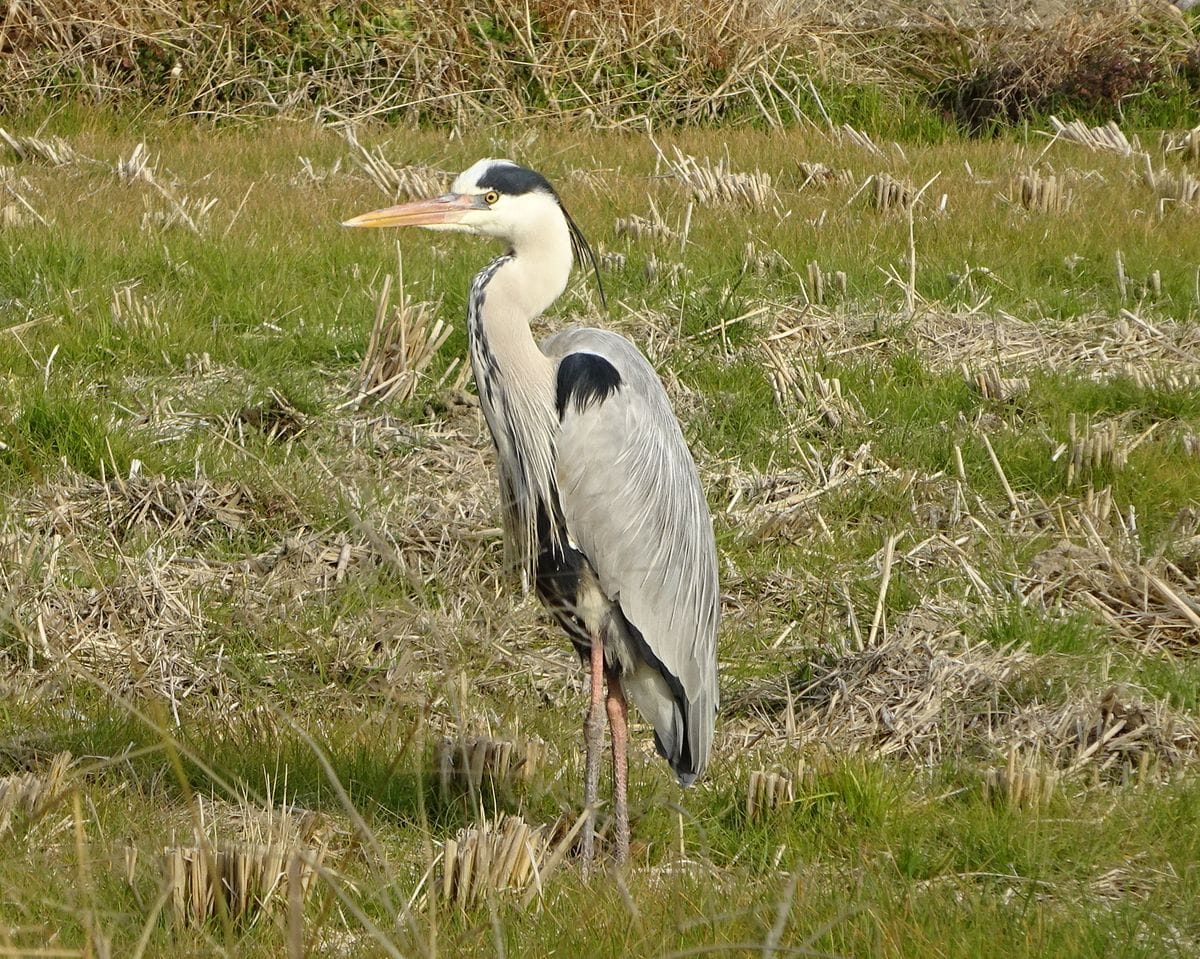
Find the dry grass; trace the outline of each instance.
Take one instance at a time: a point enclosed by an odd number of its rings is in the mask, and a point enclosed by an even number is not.
[[[899,181],[886,174],[875,174],[868,183],[871,206],[880,212],[894,209],[905,210],[913,203],[915,192],[911,184]]]
[[[1091,150],[1105,150],[1115,152],[1125,157],[1141,151],[1140,143],[1136,139],[1131,143],[1116,122],[1112,121],[1102,126],[1090,127],[1078,119],[1065,123],[1055,116],[1050,116],[1050,122],[1055,138],[1077,143]]]
[[[1166,60],[1185,64],[1195,44],[1191,26],[1167,5],[1095,4],[1084,13],[1073,3],[1042,4],[1035,15],[1038,28],[1030,30],[1030,13],[1009,6],[971,5],[966,16],[946,12],[964,55],[953,83],[940,76],[940,101],[969,128],[981,132],[998,125],[1015,122],[1035,112],[1055,113],[1064,102],[1086,109],[1111,108],[1152,80],[1156,63]],[[1124,137],[1076,121],[1066,124],[1055,121],[1056,134],[1081,141],[1094,148],[1125,149]],[[927,31],[929,73],[937,73],[939,30]],[[1130,42],[1130,34],[1141,34],[1141,41]]]
[[[0,138],[19,159],[40,161],[55,166],[64,166],[78,161],[79,157],[66,141],[58,137],[44,138],[14,135],[0,127]]]
[[[1051,798],[1060,777],[1056,770],[1045,768],[1022,757],[1015,747],[1010,749],[1006,765],[987,770],[984,780],[984,793],[990,799],[1016,809],[1027,808],[1036,809],[1047,804]]]
[[[731,705],[735,711],[750,710],[762,718],[749,720],[746,729],[788,741],[820,743],[823,750],[904,756],[929,768],[949,758],[1009,756],[1030,754],[1062,774],[1121,779],[1136,775],[1167,777],[1195,762],[1200,753],[1200,723],[1192,716],[1181,716],[1160,703],[1127,702],[1115,688],[1101,694],[1085,687],[1075,690],[1060,707],[1023,699],[1022,688],[1036,688],[1041,664],[1028,651],[971,644],[944,614],[925,611],[909,615],[880,643],[811,665],[812,679],[773,680],[747,689]],[[1012,794],[1031,783],[1017,784],[1018,772],[1005,766],[1006,773],[988,773],[991,791]],[[1041,773],[1031,778],[1057,782],[1059,774]]]
[[[1063,542],[1044,551],[1035,558],[1023,585],[1027,601],[1054,608],[1069,608],[1078,603],[1095,611],[1115,635],[1139,650],[1158,649],[1181,651],[1194,650],[1200,640],[1200,581],[1195,573],[1161,557],[1143,559],[1105,541],[1088,521],[1084,520],[1084,543]]]
[[[1200,163],[1200,126],[1193,129],[1177,135],[1164,132],[1160,144],[1160,148],[1164,155],[1170,157],[1178,155],[1183,160],[1193,163]]]
[[[749,693],[744,705],[789,710],[782,723],[804,742],[819,742],[829,749],[865,749],[883,756],[901,752],[923,763],[933,763],[948,750],[958,753],[969,743],[991,742],[1013,705],[1005,702],[1008,690],[1032,664],[1030,656],[1019,651],[972,645],[945,618],[915,613],[896,626],[883,641],[813,666],[813,678],[800,684],[795,678],[769,684],[775,694],[762,687]]]
[[[787,358],[774,348],[770,340],[764,340],[762,346],[766,359],[776,403],[791,416],[801,411],[806,423],[821,423],[825,426],[836,429],[842,425],[847,416],[853,417],[862,415],[852,402],[843,396],[840,381],[835,377],[827,378],[805,366],[803,362]]]
[[[1155,194],[1159,199],[1160,212],[1165,210],[1167,206],[1177,204],[1194,208],[1200,205],[1200,178],[1186,171],[1172,172],[1165,170],[1157,171],[1153,169],[1150,158],[1147,153],[1144,157],[1143,181]]]
[[[728,156],[714,163],[706,158],[701,160],[681,152],[677,147],[673,147],[671,157],[658,150],[659,158],[668,176],[682,185],[697,202],[705,206],[724,204],[739,206],[755,210],[765,210],[777,204],[779,197],[773,186],[770,174],[759,171],[740,173],[731,170]]]
[[[673,244],[687,241],[682,229],[670,226],[651,197],[649,215],[645,217],[634,214],[627,217],[619,217],[614,222],[614,232],[617,237],[628,237],[634,240],[652,239],[660,242]]]
[[[54,757],[44,773],[32,770],[0,777],[0,836],[8,831],[18,819],[29,820],[39,816],[61,797],[67,785],[68,772],[72,764],[72,756],[64,751]]]
[[[914,329],[928,362],[936,369],[961,369],[962,364],[976,362],[980,356],[1001,357],[1005,373],[1039,369],[1053,371],[1082,370],[1087,378],[1103,381],[1127,378],[1152,383],[1182,376],[1181,384],[1196,372],[1193,358],[1200,347],[1200,330],[1192,323],[1150,321],[1127,309],[1115,317],[1110,314],[1077,316],[1070,325],[1052,327],[1000,311],[979,322],[971,312],[931,311],[918,316]]]
[[[743,2],[722,6],[683,0],[655,4],[535,3],[521,10],[492,2],[438,3],[409,9],[358,2],[335,8],[308,0],[280,7],[247,0],[206,8],[202,16],[164,0],[138,2],[34,0],[11,7],[3,22],[5,54],[0,76],[10,100],[29,104],[48,94],[108,105],[150,103],[193,116],[246,118],[297,114],[360,121],[378,117],[447,123],[539,116],[624,127],[689,124],[748,117],[777,128],[800,122],[838,131],[854,142],[874,145],[867,134],[836,117],[839,84],[869,89],[881,102],[863,112],[876,121],[918,98],[929,116],[934,105],[972,130],[1070,106],[1096,114],[1112,114],[1154,85],[1178,90],[1196,40],[1188,19],[1168,16],[1169,5],[1096,3],[1082,16],[1069,4],[1041,4],[1035,15],[1009,4],[950,4],[931,9],[901,3],[832,5],[821,0],[797,6]],[[1072,129],[1062,135],[1092,137],[1088,129]]]
[[[361,404],[394,400],[404,403],[416,394],[419,383],[454,328],[437,316],[438,304],[412,301],[404,289],[402,254],[397,246],[397,280],[400,291],[399,303],[390,308],[390,299],[393,277],[386,274],[380,287],[372,330],[360,369],[356,393],[352,401]],[[437,381],[434,390],[441,389],[450,380],[460,389],[465,376],[465,366],[456,361],[445,370]]]
[[[453,789],[476,797],[485,791],[494,794],[511,794],[517,783],[529,785],[540,772],[548,759],[548,745],[540,739],[531,739],[519,746],[511,742],[491,740],[485,737],[471,737],[462,741],[452,738],[443,738],[437,745],[436,758],[442,795],[449,795]]]
[[[237,804],[196,800],[188,840],[163,847],[157,859],[162,900],[177,927],[202,926],[215,921],[244,926],[285,911],[302,912],[330,855],[330,840],[336,836],[334,826],[326,817],[311,810],[257,803],[244,796]],[[127,847],[120,859],[125,880],[133,885],[139,880],[141,871],[137,847]]]
[[[964,362],[962,368],[964,379],[986,399],[1002,403],[1009,403],[1030,391],[1030,383],[1028,377],[1002,377],[995,366],[990,366],[983,370],[974,373]]]
[[[449,185],[449,178],[446,173],[425,165],[415,164],[396,166],[387,159],[381,147],[366,147],[361,144],[354,126],[346,122],[341,128],[342,135],[353,151],[353,161],[386,196],[395,201],[428,197],[441,194]]]
[[[5,59],[5,86],[11,90],[75,88],[82,69],[86,91],[100,101],[120,100],[129,93],[169,103],[194,115],[263,115],[318,106],[328,115],[361,119],[381,115],[458,121],[477,115],[522,116],[537,112],[623,123],[651,113],[684,121],[712,119],[736,104],[761,103],[778,124],[790,114],[786,90],[797,88],[798,72],[788,55],[812,48],[819,20],[786,18],[754,3],[719,9],[681,1],[657,6],[653,12],[626,4],[615,12],[599,4],[567,10],[554,4],[539,4],[520,14],[505,5],[438,3],[408,14],[361,5],[347,10],[350,30],[317,5],[301,4],[277,17],[263,16],[255,3],[234,4],[199,20],[161,0],[128,5],[97,1],[82,5],[40,0],[10,10],[5,26],[7,42],[16,55]],[[650,71],[653,88],[629,82],[631,72]],[[342,31],[368,40],[346,49]],[[235,24],[243,41],[235,47],[226,41]],[[677,50],[669,60],[663,48]]]

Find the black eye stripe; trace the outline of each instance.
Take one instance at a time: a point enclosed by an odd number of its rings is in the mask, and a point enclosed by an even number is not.
[[[539,190],[556,196],[554,189],[546,178],[537,172],[515,165],[498,163],[491,165],[478,182],[478,186],[486,190],[493,190],[499,193],[509,195],[520,195]]]

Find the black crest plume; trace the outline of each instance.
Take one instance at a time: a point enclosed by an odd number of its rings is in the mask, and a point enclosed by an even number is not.
[[[559,204],[568,225],[572,250],[575,259],[585,270],[590,262],[592,268],[603,309],[607,311],[607,304],[602,282],[598,261],[588,241],[559,199]]]

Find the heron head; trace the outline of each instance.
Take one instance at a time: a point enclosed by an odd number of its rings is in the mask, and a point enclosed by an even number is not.
[[[343,226],[360,227],[419,226],[427,229],[470,233],[499,239],[518,254],[528,245],[543,245],[557,235],[563,244],[568,244],[575,260],[585,265],[592,264],[599,286],[599,272],[595,256],[582,233],[567,212],[554,188],[545,177],[510,160],[489,158],[479,160],[457,177],[446,194],[373,211],[345,221]]]
[[[555,191],[543,176],[507,160],[485,159],[477,162],[456,178],[448,193],[370,212],[348,220],[342,225],[357,227],[422,226],[428,229],[472,233],[512,241],[529,222],[549,216],[562,216],[562,208]]]

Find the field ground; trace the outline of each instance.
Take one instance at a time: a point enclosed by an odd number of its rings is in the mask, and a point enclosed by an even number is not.
[[[334,129],[296,122],[226,130],[62,115],[6,119],[0,159],[0,817],[0,954],[16,956],[314,955],[1196,956],[1200,945],[1200,505],[1200,146],[1142,134],[1148,160],[1043,134],[915,147],[815,131],[587,135],[513,126],[494,135]],[[461,367],[465,287],[492,251],[472,238],[342,231],[339,221],[410,191],[435,190],[480,155],[511,155],[548,174],[601,255],[608,311],[582,276],[544,323],[593,322],[628,332],[661,369],[701,468],[717,525],[723,581],[722,707],[712,768],[697,788],[681,793],[639,729],[632,773],[634,865],[583,887],[574,858],[550,863],[580,811],[583,678],[562,639],[504,572],[489,442]],[[442,901],[445,844],[482,815],[521,814],[543,883],[525,898],[488,879],[467,907]],[[356,392],[398,371],[395,350],[367,352],[376,311],[415,338],[439,319],[453,329],[417,377],[398,377],[377,402]],[[439,773],[439,742],[507,741],[526,761],[463,792]],[[783,804],[746,806],[754,772],[774,773]],[[211,899],[214,872],[240,876],[243,899]]]

